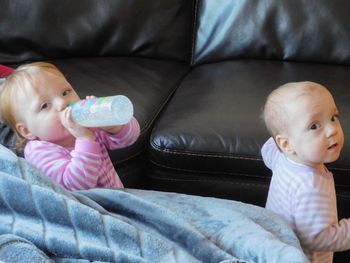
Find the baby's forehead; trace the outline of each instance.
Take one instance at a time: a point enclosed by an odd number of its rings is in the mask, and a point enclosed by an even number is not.
[[[274,91],[271,98],[270,105],[271,109],[279,115],[278,119],[286,117],[290,117],[296,112],[303,109],[305,105],[312,104],[314,98],[320,97],[323,91],[329,92],[325,88],[319,87],[312,87],[297,85],[289,85],[291,86],[286,86],[278,89]]]
[[[29,94],[37,93],[41,93],[42,91],[42,85],[46,86],[47,84],[51,79],[47,77],[54,76],[59,78],[63,78],[62,75],[52,71],[53,70],[37,70],[35,71],[29,72],[29,74],[25,77],[23,81],[24,87],[23,89],[25,93],[31,93]]]
[[[20,82],[18,83],[19,87],[17,88],[18,92],[18,95],[23,96],[30,97],[35,93],[37,93],[35,80],[31,78],[25,78]]]
[[[275,98],[273,99],[278,100],[279,100],[284,103],[296,102],[297,100],[302,99],[313,99],[315,95],[318,96],[326,94],[330,94],[328,90],[322,86],[317,84],[297,84],[295,85],[289,85],[276,90]]]

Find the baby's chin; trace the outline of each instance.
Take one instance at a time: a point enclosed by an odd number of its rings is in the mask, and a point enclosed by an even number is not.
[[[330,163],[334,162],[338,160],[340,156],[340,153],[336,154],[336,155],[326,159],[326,160],[323,162],[327,164]]]
[[[66,131],[63,135],[61,132],[61,136],[53,138],[50,140],[51,142],[61,146],[64,147],[74,147],[75,141],[75,137],[72,135],[66,130]]]

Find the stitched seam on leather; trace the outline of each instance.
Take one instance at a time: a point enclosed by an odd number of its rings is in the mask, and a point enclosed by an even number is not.
[[[217,158],[224,158],[241,160],[260,161],[262,161],[262,158],[247,157],[237,156],[224,155],[208,153],[209,154],[201,153],[194,153],[184,152],[172,151],[168,149],[162,150],[161,151],[160,147],[153,142],[151,142],[151,144],[154,150],[161,152],[165,154],[184,155],[185,156],[194,156],[212,158],[210,157]],[[344,171],[346,172],[350,171],[350,169],[348,168],[343,168],[329,167],[330,170]]]
[[[250,185],[257,186],[265,188],[268,188],[268,185],[263,184],[251,183],[245,182],[241,182],[225,180],[221,180],[203,179],[184,179],[182,180],[174,178],[168,178],[158,177],[156,178],[161,178],[161,180],[170,181],[180,181],[180,182],[184,181],[201,182],[210,182],[208,183],[217,182],[224,182],[228,184],[243,185]],[[151,175],[150,177],[152,177]]]
[[[344,187],[349,189],[350,191],[350,185],[342,184],[336,184],[338,183],[334,184],[339,187]]]
[[[263,179],[269,179],[269,177],[263,176],[238,173],[228,172],[221,172],[208,171],[192,169],[177,168],[160,164],[152,160],[150,160],[153,164],[159,167],[166,168],[172,170],[178,171],[189,172],[193,173],[193,172],[197,173],[206,174],[210,174],[215,175],[213,174],[228,175],[235,175],[247,177]]]
[[[160,164],[151,160],[152,163],[160,167],[167,168],[167,169],[180,171],[187,172],[193,172],[205,174],[212,174],[233,175],[238,175],[243,177],[247,177],[263,179],[269,179],[269,178],[262,176],[254,175],[250,175],[239,173],[218,172],[208,171],[191,170],[187,169],[175,168],[168,166]],[[154,176],[150,175],[150,177],[157,178],[161,178],[162,180],[173,181],[195,181],[202,182],[200,181],[213,182],[226,182],[231,184],[235,182],[232,181],[223,179],[221,180],[205,179],[188,179],[184,178],[179,179],[173,178],[167,178],[158,176]],[[336,187],[344,187],[349,188],[349,185],[340,184],[336,184]],[[337,193],[337,196],[344,197],[349,197],[350,199],[350,193],[349,196]],[[257,184],[249,183],[252,185],[256,185]]]
[[[168,95],[155,113],[152,119],[146,123],[145,124],[143,128],[142,126],[142,134],[147,132],[152,128],[153,128],[154,121],[158,118],[160,113],[169,102],[171,97],[172,97],[180,85],[191,70],[191,68],[189,68],[180,79],[179,79],[171,90],[171,91]]]
[[[340,197],[345,198],[350,200],[350,195],[338,194],[339,193],[335,194]]]
[[[260,158],[248,157],[236,156],[219,154],[211,153],[199,153],[181,152],[167,149],[165,150],[161,150],[159,146],[158,146],[153,142],[151,142],[151,147],[152,145],[153,149],[159,152],[166,154],[172,154],[176,155],[193,156],[204,157],[223,158],[236,159],[243,160],[247,160],[262,161],[262,159]]]
[[[249,183],[245,182],[240,182],[227,180],[223,180],[203,179],[190,179],[186,178],[182,179],[172,178],[168,178],[156,176],[156,177],[151,175],[150,177],[160,179],[166,181],[177,181],[184,182],[182,181],[201,182],[209,182],[207,183],[215,182],[224,182],[225,184],[240,185],[250,185],[257,186],[261,188],[268,188],[268,185],[266,184]],[[350,200],[350,193],[349,195],[339,194],[337,193],[336,195],[343,198],[349,198]]]
[[[254,186],[267,189],[268,187],[268,185],[252,183],[240,182],[224,180],[221,181],[219,180],[198,179],[184,179],[182,180],[174,178],[168,178],[158,177],[156,178],[161,178],[161,180],[168,181],[183,181],[202,182],[206,182],[210,183],[214,182],[224,182],[225,184],[238,185]],[[350,200],[350,195],[339,194],[337,193],[336,195],[343,198],[348,199]]]
[[[147,146],[143,147],[142,146],[141,150],[137,151],[135,154],[131,155],[124,159],[112,162],[113,165],[118,165],[128,161],[134,158],[139,156],[146,150]]]
[[[145,123],[145,125],[141,128],[140,135],[139,137],[143,136],[146,133],[153,128],[153,123],[154,125],[155,119],[159,117],[160,112],[164,109],[165,105],[170,101],[170,99],[174,94],[183,80],[188,74],[191,70],[190,67],[185,74],[180,78],[171,90],[171,91],[163,102],[155,113],[153,118],[149,121]],[[139,151],[133,155],[127,158],[113,162],[113,166],[127,161],[141,154],[147,147],[147,142],[146,145]]]
[[[190,62],[193,67],[194,63],[194,59],[195,47],[197,33],[198,29],[197,27],[198,23],[197,22],[198,16],[198,12],[199,4],[200,0],[195,0],[194,3],[194,18],[192,32],[192,36],[191,53],[191,60]]]
[[[341,168],[331,167],[331,166],[327,168],[331,170],[346,171],[346,172],[350,171],[350,169],[348,168]]]

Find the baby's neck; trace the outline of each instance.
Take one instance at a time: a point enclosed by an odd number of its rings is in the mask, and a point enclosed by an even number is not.
[[[305,162],[301,160],[294,155],[292,155],[286,154],[287,158],[293,162],[310,167],[316,170],[321,173],[323,173],[327,172],[327,170],[324,164],[325,163],[315,163]]]

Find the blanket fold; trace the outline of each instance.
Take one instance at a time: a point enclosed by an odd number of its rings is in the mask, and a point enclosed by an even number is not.
[[[156,262],[192,263],[203,262],[207,263],[216,262],[234,263],[243,262],[308,262],[294,233],[283,220],[263,208],[234,201],[171,193],[130,189],[93,189],[76,192],[69,192],[43,175],[23,159],[1,146],[0,154],[0,260],[7,262],[24,262],[15,257],[18,251],[28,251],[27,259],[32,257],[36,260],[25,262],[126,262],[137,263]]]

